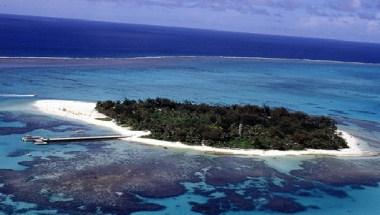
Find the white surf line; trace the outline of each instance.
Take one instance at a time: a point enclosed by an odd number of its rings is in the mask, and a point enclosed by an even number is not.
[[[0,97],[34,97],[37,95],[33,94],[0,94]]]
[[[142,137],[150,134],[150,131],[138,131],[130,130],[130,128],[118,125],[113,121],[108,121],[100,120],[108,117],[95,110],[96,103],[78,101],[58,100],[38,100],[33,103],[33,107],[37,108],[41,112],[52,115],[69,119],[76,120],[99,126],[107,127],[123,135],[132,136],[128,138],[125,138],[125,140],[149,145],[182,149],[186,149],[218,154],[246,155],[253,156],[289,156],[310,155],[345,156],[374,156],[379,154],[377,152],[365,151],[360,148],[359,140],[355,137],[344,131],[339,130],[340,134],[346,141],[349,147],[345,149],[337,150],[305,149],[307,150],[289,150],[285,151],[275,150],[245,149],[222,148],[218,148],[207,146],[197,146],[184,144],[180,142],[172,142],[153,139]]]

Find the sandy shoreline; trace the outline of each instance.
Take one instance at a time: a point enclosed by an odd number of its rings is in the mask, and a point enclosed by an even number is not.
[[[373,156],[374,152],[365,151],[360,148],[358,139],[346,132],[341,130],[342,136],[347,142],[350,148],[339,150],[324,150],[310,149],[298,151],[261,150],[255,149],[239,149],[217,148],[206,146],[196,146],[188,145],[178,142],[174,142],[164,141],[146,138],[141,137],[150,133],[149,131],[133,131],[126,127],[122,127],[111,121],[98,120],[101,118],[106,118],[106,116],[100,113],[95,110],[95,103],[77,101],[59,100],[38,100],[32,104],[37,110],[43,113],[57,116],[74,120],[78,120],[86,123],[109,128],[123,135],[132,136],[124,139],[128,141],[157,146],[194,150],[212,153],[259,156],[281,156],[304,155],[317,155],[340,156]]]

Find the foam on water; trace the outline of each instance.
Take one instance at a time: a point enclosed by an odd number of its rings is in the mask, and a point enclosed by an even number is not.
[[[34,97],[37,95],[29,94],[0,94],[0,97],[5,97],[14,98],[18,98],[22,97],[20,98],[27,97]]]

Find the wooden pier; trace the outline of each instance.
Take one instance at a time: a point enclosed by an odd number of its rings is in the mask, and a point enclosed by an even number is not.
[[[33,142],[33,143],[38,145],[41,144],[47,144],[57,142],[69,142],[88,141],[96,141],[109,140],[125,138],[129,137],[130,136],[120,135],[113,135],[93,136],[73,137],[65,137],[51,138],[47,138],[40,136],[33,136],[27,135],[22,138],[22,141],[27,142]]]

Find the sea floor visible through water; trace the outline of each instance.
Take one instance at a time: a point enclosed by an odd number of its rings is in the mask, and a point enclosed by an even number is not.
[[[275,214],[288,213],[311,214],[379,214],[380,180],[380,157],[332,157],[326,156],[268,157],[213,155],[200,152],[149,146],[122,141],[91,142],[41,146],[22,143],[19,139],[26,134],[49,136],[71,136],[87,134],[104,134],[112,132],[107,129],[46,115],[33,108],[31,104],[38,99],[64,99],[94,102],[98,100],[131,98],[166,97],[182,101],[187,100],[217,104],[265,104],[273,106],[283,106],[313,114],[329,115],[338,121],[339,127],[359,138],[368,149],[380,152],[380,114],[378,110],[380,106],[379,65],[285,60],[208,57],[165,58],[109,60],[73,59],[0,59],[0,161],[0,214],[91,214],[95,213],[126,214],[253,214]]]

